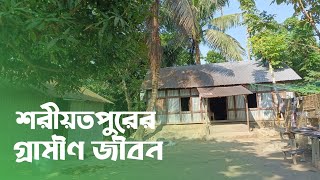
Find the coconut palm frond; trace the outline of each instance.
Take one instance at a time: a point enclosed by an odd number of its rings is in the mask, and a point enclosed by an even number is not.
[[[237,26],[240,25],[241,21],[242,14],[241,13],[237,13],[235,14],[231,14],[222,16],[215,18],[210,21],[210,25],[218,28],[219,30],[224,31],[226,30]]]
[[[200,0],[198,4],[199,4],[198,7],[200,7],[201,11],[201,13],[210,14],[214,14],[212,13],[218,9],[222,9],[221,8],[229,5],[229,0]]]
[[[195,10],[189,0],[168,0],[164,3],[171,11],[173,16],[180,26],[181,25],[190,35],[193,35],[197,32],[193,32],[197,30],[196,29],[197,18]]]
[[[242,55],[244,55],[244,49],[243,49],[238,41],[229,35],[223,32],[212,29],[208,29],[206,32],[206,40],[209,45],[213,48],[217,48],[221,53],[229,59],[237,60],[238,61],[242,60]]]

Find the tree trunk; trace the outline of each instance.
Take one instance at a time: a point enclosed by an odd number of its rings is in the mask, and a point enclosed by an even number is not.
[[[272,82],[274,86],[276,82],[275,79],[274,70],[272,66],[271,61],[269,61],[269,70],[271,74],[272,78]]]
[[[194,42],[192,39],[192,44],[190,50],[190,56],[189,60],[188,65],[191,65],[195,63],[194,59],[194,55],[195,47]]]
[[[272,66],[270,59],[269,61],[269,70],[271,74],[272,78],[272,83],[273,83],[272,87],[274,92],[277,93],[278,93],[276,86],[276,82],[275,77],[274,70]],[[274,111],[276,114],[276,118],[278,115],[279,111],[279,107],[277,106],[272,106],[274,107]],[[274,124],[274,128],[276,124],[275,120],[276,122],[275,118],[273,124]],[[279,105],[279,101],[277,104]]]
[[[196,63],[197,65],[201,64],[200,61],[200,54],[199,41],[195,40],[194,42],[195,44],[196,58]]]
[[[124,91],[127,104],[127,107],[128,111],[132,111],[132,101],[131,101],[127,86],[127,85],[124,78],[122,78],[122,82],[123,88]]]
[[[250,34],[248,26],[246,29],[247,31],[247,51],[248,61],[251,61],[251,46],[249,38],[250,40]]]
[[[148,43],[149,53],[149,60],[151,77],[152,89],[151,96],[148,103],[147,111],[153,111],[156,102],[158,90],[159,73],[161,57],[161,47],[159,33],[159,21],[158,17],[159,13],[159,0],[154,0],[150,9],[151,11],[152,16],[148,19],[147,24],[148,30],[152,33],[149,37]],[[137,140],[143,140],[144,134],[145,134],[145,130],[143,126],[139,126],[138,129],[135,134],[134,138]]]
[[[147,111],[152,111],[154,108],[157,96],[158,90],[159,73],[161,57],[161,48],[159,32],[159,21],[158,17],[159,13],[159,1],[161,0],[155,0],[151,8],[152,16],[149,21],[149,28],[151,31],[151,35],[150,39],[148,43],[149,49],[149,60],[151,73],[152,87],[151,97],[149,102],[148,104]]]

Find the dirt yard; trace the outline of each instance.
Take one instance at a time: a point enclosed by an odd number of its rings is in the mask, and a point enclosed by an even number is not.
[[[172,131],[183,127],[171,127],[171,130],[164,127],[160,133],[156,135],[150,136],[151,140],[162,137],[162,138],[171,139],[171,146],[165,146],[163,150],[164,160],[158,161],[149,159],[142,161],[127,160],[114,162],[112,161],[98,161],[94,157],[90,157],[83,161],[68,162],[52,172],[36,176],[40,179],[60,179],[103,180],[127,180],[144,179],[155,180],[159,179],[178,180],[203,180],[236,179],[273,180],[283,179],[298,180],[318,180],[320,176],[320,171],[314,168],[310,164],[310,152],[307,152],[306,158],[306,162],[299,162],[294,166],[291,161],[284,161],[281,148],[288,144],[282,140],[274,133],[263,130],[249,133],[247,132],[241,132],[241,127],[234,127],[234,129],[240,128],[238,132],[236,129],[234,135],[223,136],[225,131],[221,130],[220,135],[217,129],[211,129],[217,134],[205,140],[201,128],[191,128],[174,138]],[[31,174],[25,171],[24,176],[25,177]],[[223,127],[222,129],[227,130],[231,127]],[[193,129],[193,133],[198,133],[198,136],[191,133]]]

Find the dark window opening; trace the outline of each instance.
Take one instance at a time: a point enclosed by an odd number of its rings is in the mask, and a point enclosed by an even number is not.
[[[184,97],[186,98],[181,98],[181,111],[190,111],[190,106],[189,108],[190,104],[190,97]]]
[[[248,108],[257,108],[257,98],[256,93],[251,94],[247,95],[248,104]]]

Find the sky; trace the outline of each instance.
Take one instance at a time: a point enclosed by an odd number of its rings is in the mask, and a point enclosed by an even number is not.
[[[294,12],[293,7],[292,5],[288,5],[284,4],[279,5],[275,4],[271,4],[272,0],[256,0],[256,5],[257,9],[261,12],[266,10],[268,14],[272,14],[276,15],[274,19],[281,23],[282,22],[289,17],[291,17]],[[227,31],[227,34],[231,35],[233,37],[240,43],[243,48],[246,48],[246,29],[244,26],[240,26],[234,28]],[[239,4],[238,0],[230,0],[230,4],[229,7],[224,8],[223,13],[224,15],[236,13],[240,13]],[[210,49],[209,47],[203,44],[200,45],[201,54],[205,57],[207,53]],[[244,57],[244,60],[246,60],[246,57]]]

